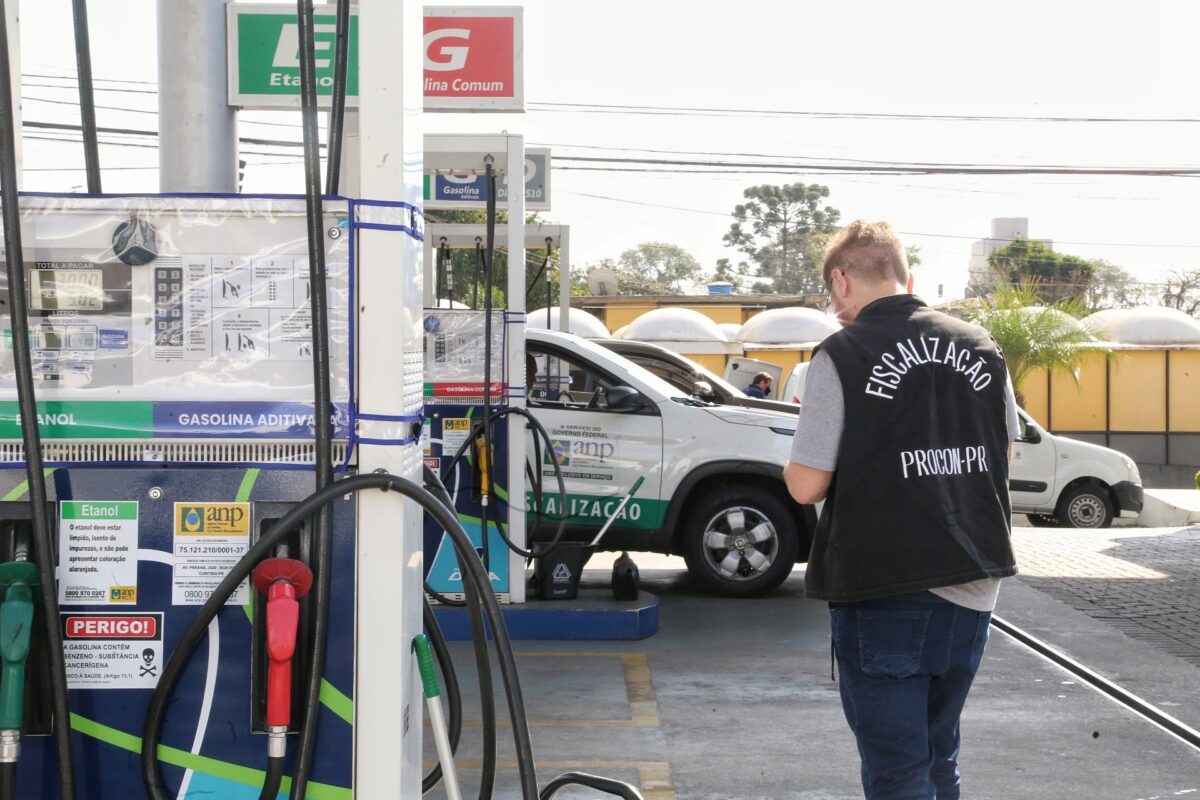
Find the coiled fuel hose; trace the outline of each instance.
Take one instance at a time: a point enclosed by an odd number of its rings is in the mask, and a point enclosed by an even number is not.
[[[216,615],[253,569],[287,533],[322,506],[327,506],[343,496],[371,489],[392,491],[417,503],[447,533],[458,557],[465,584],[470,583],[492,630],[512,728],[523,800],[546,800],[567,784],[587,785],[630,800],[642,800],[641,794],[629,785],[607,779],[573,774],[559,777],[539,796],[527,718],[512,646],[499,603],[491,589],[489,579],[471,541],[453,512],[432,492],[407,479],[381,472],[344,478],[316,492],[296,505],[261,536],[222,580],[196,614],[167,661],[148,708],[143,733],[141,756],[143,782],[150,800],[170,800],[157,756],[165,714],[180,677]]]

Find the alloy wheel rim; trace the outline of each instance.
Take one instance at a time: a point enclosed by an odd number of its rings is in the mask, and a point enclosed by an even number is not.
[[[702,547],[705,559],[709,567],[721,578],[741,582],[752,580],[761,576],[773,564],[778,552],[778,534],[775,527],[766,515],[754,508],[742,506],[733,506],[721,510],[710,519],[704,529]]]

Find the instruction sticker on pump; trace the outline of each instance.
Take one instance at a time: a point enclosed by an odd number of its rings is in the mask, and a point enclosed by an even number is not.
[[[174,506],[174,539],[172,597],[172,605],[202,605],[225,576],[248,550],[250,529],[250,503],[177,502]],[[243,605],[249,600],[248,581],[243,582],[225,604],[230,605]]]
[[[163,612],[117,613],[89,612],[60,612],[68,689],[153,689],[157,685],[163,662]]]
[[[137,587],[138,569],[138,503],[134,501],[65,501],[60,502],[59,551],[62,555],[59,573],[59,602],[63,605],[135,604],[138,599]]]
[[[469,437],[471,430],[471,420],[468,416],[461,418],[443,418],[442,423],[442,457],[447,458],[452,458],[463,444]]]

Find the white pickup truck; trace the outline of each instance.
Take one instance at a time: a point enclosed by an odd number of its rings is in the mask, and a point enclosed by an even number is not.
[[[531,437],[527,445],[542,476],[541,514],[530,512],[527,518],[532,541],[546,541],[554,535],[559,517],[567,516],[569,540],[590,540],[640,476],[646,480],[602,541],[602,548],[682,554],[695,581],[710,592],[727,596],[755,596],[771,591],[785,579],[797,561],[806,560],[816,519],[813,508],[796,504],[788,495],[781,473],[788,460],[796,418],[793,414],[717,404],[698,399],[621,356],[590,341],[566,333],[529,328],[526,349],[537,361],[537,374],[529,393],[529,408],[553,440],[553,453]],[[563,474],[568,495],[564,508],[553,476],[556,459]],[[536,505],[530,492],[528,507]]]

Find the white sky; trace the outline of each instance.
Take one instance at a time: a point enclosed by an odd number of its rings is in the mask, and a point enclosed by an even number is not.
[[[972,115],[1200,118],[1195,41],[1200,4],[1186,0],[1109,4],[1007,0],[1003,2],[811,2],[807,0],[742,0],[738,2],[528,0],[525,4],[526,101],[773,110]],[[572,225],[572,262],[581,266],[651,239],[679,244],[709,268],[727,252],[720,241],[746,185],[800,181],[825,183],[844,218],[887,219],[922,251],[917,290],[931,297],[942,282],[948,296],[961,293],[972,239],[987,237],[991,217],[1029,217],[1031,237],[1053,239],[1059,251],[1109,259],[1148,281],[1163,281],[1172,269],[1200,269],[1199,178],[1042,176],[1017,177],[626,174],[554,170],[551,221]],[[629,115],[533,110],[521,115],[441,114],[427,121],[428,132],[514,132],[561,155],[747,159],[724,154],[986,164],[1051,164],[1100,167],[1200,167],[1200,123],[1091,123],[827,120],[792,116]],[[155,3],[150,0],[106,0],[89,4],[95,78],[155,81]],[[22,73],[74,76],[70,0],[25,0],[21,3]],[[26,190],[83,190],[81,145],[25,141]],[[158,189],[155,150],[101,146],[105,191],[154,192]],[[25,77],[24,119],[78,123],[74,91],[36,85],[62,82]],[[267,166],[265,157],[247,156],[246,192],[303,192],[300,165]],[[240,135],[298,140],[297,113],[243,112]],[[153,130],[154,115],[100,109],[99,125]],[[101,92],[98,104],[154,111],[153,93]],[[679,155],[594,149],[662,149]],[[153,85],[126,84],[123,88],[153,91]],[[472,5],[512,5],[478,0]]]

